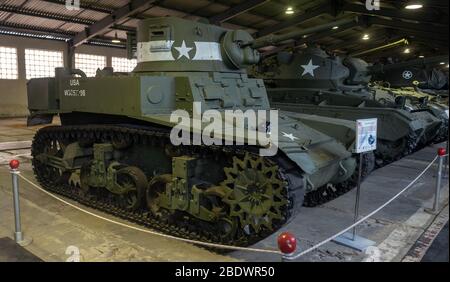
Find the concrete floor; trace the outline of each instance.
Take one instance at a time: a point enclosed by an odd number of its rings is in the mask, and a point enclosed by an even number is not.
[[[264,253],[236,252],[220,255],[192,245],[128,229],[100,220],[76,210],[42,193],[23,181],[20,182],[23,229],[26,237],[32,237],[33,241],[26,249],[45,261],[65,261],[71,257],[74,245],[79,249],[82,261],[234,261],[238,260],[251,261],[280,261],[279,256]],[[427,207],[431,207],[435,179],[433,167],[408,191],[358,228],[358,234],[376,242],[376,248],[371,248],[371,252],[366,254],[330,242],[316,250],[300,258],[299,261],[400,261],[437,216],[423,211]],[[13,224],[10,176],[7,165],[11,158],[17,157],[22,161],[21,172],[26,177],[34,180],[29,161],[29,149],[24,149],[26,143],[14,142],[31,140],[37,127],[29,128],[25,127],[25,119],[0,119],[0,237],[12,237]],[[280,231],[289,231],[295,234],[303,250],[347,227],[352,223],[355,191],[351,191],[335,200],[319,207],[311,208],[302,208],[299,215]],[[368,214],[389,199],[414,179],[435,155],[437,145],[422,150],[397,162],[372,173],[362,185],[360,216]],[[258,243],[252,247],[275,249],[277,233]],[[446,209],[448,218],[448,178],[443,185],[441,200],[441,209]],[[94,211],[99,214],[120,221],[122,220]]]

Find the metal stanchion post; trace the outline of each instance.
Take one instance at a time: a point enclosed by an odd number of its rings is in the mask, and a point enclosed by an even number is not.
[[[359,204],[361,185],[362,167],[363,157],[363,153],[360,153],[359,156],[359,167],[357,185],[356,198],[355,202],[354,215],[354,222],[352,223],[356,223],[358,219],[359,215]],[[356,234],[356,226],[355,226],[352,231],[352,240],[355,240]]]
[[[279,235],[277,239],[278,247],[279,249],[282,254],[281,258],[283,263],[284,262],[289,261],[291,260],[289,258],[293,256],[296,250],[297,246],[297,241],[294,235],[288,232],[284,232]]]
[[[439,211],[439,204],[441,185],[443,164],[446,153],[446,149],[444,148],[439,148],[437,154],[438,152],[438,169],[436,177],[436,182],[434,200],[433,204],[432,213],[437,214]]]
[[[361,251],[364,251],[366,248],[375,244],[375,242],[365,238],[356,235],[356,225],[352,230],[351,234],[348,232],[336,237],[333,241],[339,244]],[[353,223],[357,223],[359,216],[359,208],[362,172],[363,153],[359,153],[359,166],[356,195],[354,213],[354,219]]]
[[[350,231],[342,234],[332,239],[333,242],[361,251],[365,251],[370,246],[374,245],[375,242],[356,234],[357,228],[356,223],[358,222],[359,214],[360,197],[361,191],[362,174],[364,166],[364,154],[376,150],[377,146],[377,128],[378,120],[375,118],[371,118],[367,119],[360,119],[356,120],[356,136],[354,152],[359,155],[358,174],[357,186],[355,203],[353,224],[355,225],[350,233]]]
[[[444,177],[447,178],[449,177],[448,170],[448,168],[449,156],[446,156],[444,162],[445,160],[444,165]],[[449,150],[449,142],[447,139],[446,146],[446,152],[450,151]]]
[[[31,239],[25,239],[22,232],[21,225],[20,206],[19,195],[19,191],[18,174],[20,173],[18,169],[20,164],[18,160],[11,160],[9,164],[10,166],[10,172],[12,176],[13,201],[14,209],[15,227],[14,238],[16,243],[22,246],[25,246],[31,243]]]

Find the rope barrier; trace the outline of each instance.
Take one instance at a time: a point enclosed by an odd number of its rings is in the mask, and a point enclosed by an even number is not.
[[[138,231],[150,234],[180,241],[188,243],[210,247],[240,251],[256,252],[265,253],[271,253],[279,255],[282,253],[278,250],[264,249],[251,248],[226,245],[217,244],[205,242],[182,238],[170,235],[165,234],[142,228],[137,227],[107,218],[86,210],[63,199],[47,191],[27,178],[20,174],[19,173],[19,177],[25,181],[42,192],[65,204],[82,212],[97,218],[120,226],[129,228]]]
[[[433,164],[438,158],[438,156],[436,156],[424,170],[411,182],[408,185],[389,200],[378,208],[345,229],[328,238],[298,254],[285,257],[285,259],[290,260],[294,260],[314,250],[331,241],[337,237],[345,233],[366,220],[371,217],[389,204],[396,199],[413,185],[421,177],[428,171]]]
[[[47,191],[21,174],[19,174],[19,177],[42,192],[55,199],[67,205],[84,213],[113,224],[132,229],[138,231],[162,237],[180,241],[188,243],[210,247],[239,251],[257,252],[264,253],[270,253],[279,255],[283,254],[279,250],[242,247],[218,244],[205,242],[177,237],[138,227],[110,219],[84,209],[61,198]],[[313,246],[295,255],[291,255],[284,258],[290,260],[294,260],[318,248],[350,230],[363,222],[377,213],[396,199],[415,184],[430,168],[438,158],[437,155],[421,173],[404,188],[393,197],[382,205],[350,226],[328,238]],[[442,157],[448,157],[448,153]]]

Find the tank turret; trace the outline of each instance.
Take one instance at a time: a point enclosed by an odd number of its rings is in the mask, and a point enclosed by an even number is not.
[[[442,62],[448,61],[448,56],[439,56],[386,65],[379,64],[372,65],[361,59],[352,57],[347,57],[343,58],[329,54],[324,50],[315,46],[310,46],[300,53],[290,53],[284,52],[267,59],[251,72],[254,76],[266,79],[278,87],[292,87],[329,89],[354,90],[366,87],[368,83],[372,80],[372,76],[386,73],[392,71],[397,71],[409,67],[415,67],[426,66]]]

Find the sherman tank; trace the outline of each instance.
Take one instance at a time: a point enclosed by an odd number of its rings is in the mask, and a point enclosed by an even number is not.
[[[92,207],[172,235],[208,242],[247,246],[273,233],[294,216],[304,201],[316,205],[323,197],[318,194],[331,189],[337,195],[354,184],[356,162],[351,149],[355,136],[354,123],[343,120],[294,113],[278,112],[278,118],[266,120],[254,127],[235,118],[227,119],[227,112],[256,110],[269,115],[270,106],[263,80],[248,77],[245,68],[259,61],[260,55],[255,49],[256,41],[244,30],[230,30],[205,23],[170,17],[141,20],[137,30],[137,67],[130,73],[114,73],[111,68],[97,71],[96,77],[87,77],[81,70],[60,68],[56,69],[54,78],[39,78],[28,81],[29,124],[48,124],[56,114],[60,117],[61,125],[49,125],[37,131],[32,144],[32,163],[36,178],[43,187]],[[220,124],[231,130],[231,134],[224,133],[211,144],[200,142],[205,136],[203,129],[210,124],[204,119],[207,112],[212,110],[225,120]],[[187,124],[173,118],[173,113],[182,111],[193,118]],[[258,133],[268,137],[269,143],[251,142]],[[232,143],[238,136],[238,129],[246,129],[242,144]],[[261,149],[267,149],[274,154],[261,154]],[[363,166],[365,171],[370,170],[371,164]],[[180,135],[183,143],[174,142]],[[332,128],[329,134],[325,134],[326,128]]]
[[[371,73],[383,71],[396,66],[372,66],[360,59],[348,57],[344,59],[337,56],[331,56],[319,47],[312,46],[300,53],[281,52],[275,56],[268,57],[263,63],[251,68],[250,73],[254,76],[265,80],[272,106],[291,112],[298,112],[336,118],[352,120],[367,118],[377,118],[379,123],[377,149],[375,153],[378,165],[380,166],[400,158],[427,144],[435,139],[443,122],[428,109],[416,108],[412,110],[407,107],[408,101],[403,97],[394,97],[387,92],[382,97],[392,97],[381,102],[378,97],[383,93],[369,86]]]

